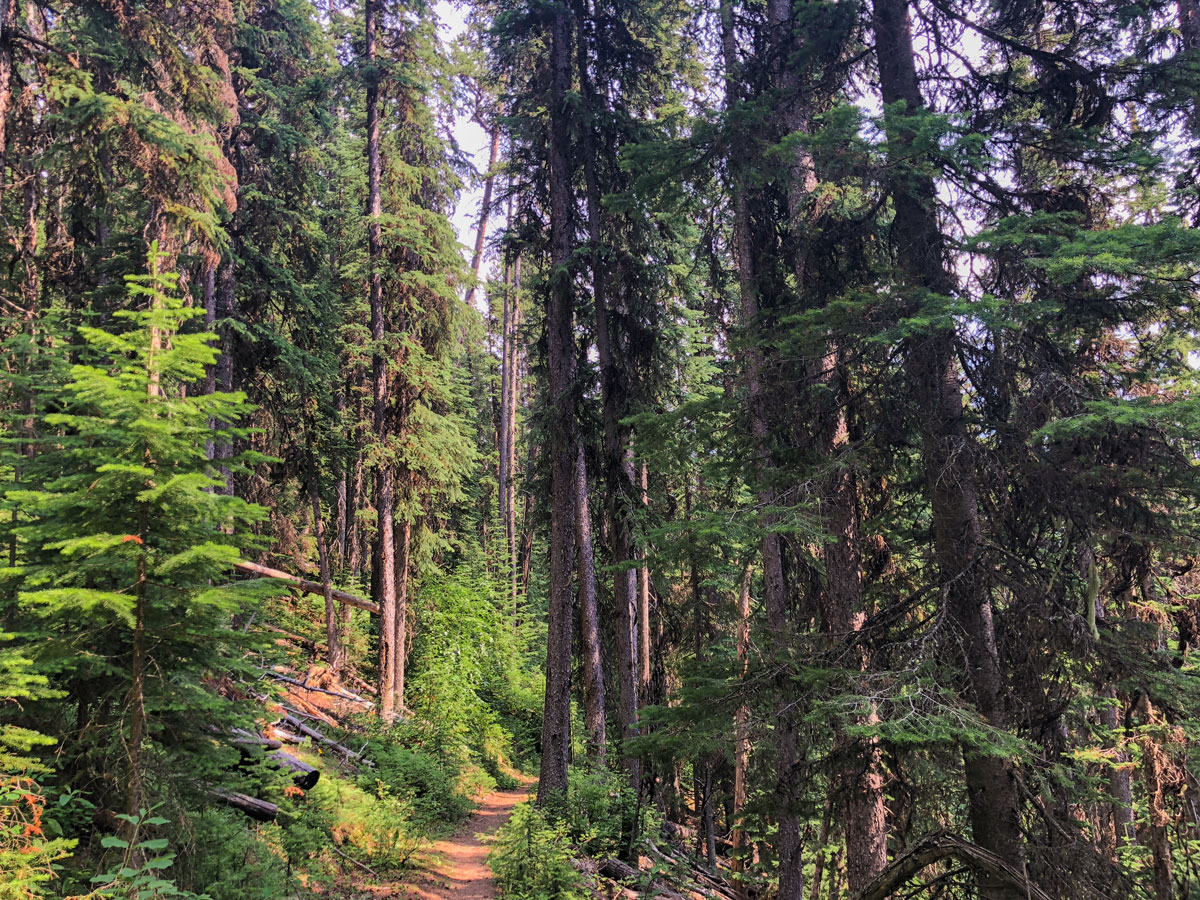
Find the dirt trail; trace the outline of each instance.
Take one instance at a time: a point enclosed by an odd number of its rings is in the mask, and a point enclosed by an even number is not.
[[[495,831],[508,819],[514,807],[529,796],[532,784],[512,791],[495,791],[485,797],[472,818],[451,837],[435,843],[431,850],[431,860],[424,873],[404,888],[407,896],[421,900],[495,900],[497,893],[486,859],[489,847],[476,835]]]

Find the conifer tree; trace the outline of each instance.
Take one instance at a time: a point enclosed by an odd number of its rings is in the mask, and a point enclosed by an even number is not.
[[[29,517],[15,532],[23,552],[7,578],[16,583],[18,606],[8,610],[22,622],[23,647],[78,709],[76,724],[57,722],[52,737],[71,740],[64,747],[76,760],[91,756],[108,760],[106,794],[121,797],[126,811],[136,818],[148,802],[147,781],[173,779],[171,764],[206,739],[204,729],[232,715],[202,681],[214,672],[242,667],[234,651],[247,640],[230,622],[243,601],[237,588],[220,587],[245,538],[242,530],[262,517],[262,510],[213,490],[221,484],[203,448],[213,420],[221,437],[241,434],[231,423],[243,412],[243,396],[223,393],[181,397],[180,387],[196,382],[215,357],[211,333],[186,333],[182,325],[203,311],[184,307],[176,292],[176,276],[159,270],[163,255],[152,247],[148,274],[127,278],[132,308],[114,316],[115,329],[81,328],[87,362],[59,368],[63,381],[43,387],[54,395],[56,410],[40,417],[44,443],[26,483],[45,486],[7,492]],[[180,773],[197,770],[194,758]]]

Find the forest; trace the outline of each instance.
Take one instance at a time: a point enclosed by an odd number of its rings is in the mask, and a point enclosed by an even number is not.
[[[0,899],[304,900],[403,896],[423,900],[1183,900],[1200,897],[1200,645],[1200,140],[1200,0],[0,0]]]

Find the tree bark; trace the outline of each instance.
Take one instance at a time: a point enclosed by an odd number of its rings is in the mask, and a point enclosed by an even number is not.
[[[572,197],[570,159],[570,112],[565,105],[571,86],[571,28],[566,7],[554,7],[550,26],[549,179],[551,250],[546,316],[548,366],[551,497],[550,587],[548,602],[548,624],[545,697],[537,803],[542,806],[566,794],[570,736],[570,687],[573,596],[571,587],[575,529],[576,365],[570,261],[572,250]]]
[[[597,147],[591,118],[582,126],[590,266],[592,274],[596,342],[602,397],[604,475],[610,558],[614,563],[625,563],[634,557],[632,528],[633,470],[629,452],[629,429],[621,421],[629,414],[629,373],[612,349],[614,338],[608,298],[609,282],[605,254],[602,196],[596,168]],[[622,759],[632,787],[637,791],[641,775],[638,760],[628,752],[627,742],[638,733],[637,605],[636,568],[617,569],[614,587],[617,632],[618,714],[621,725]],[[588,78],[584,35],[579,21],[578,52],[582,90],[593,115],[602,101]]]
[[[589,757],[597,768],[603,767],[606,759],[606,706],[596,589],[596,580],[588,492],[587,470],[584,449],[581,442],[577,448],[576,475],[576,531],[578,570],[578,589],[580,605],[585,709],[585,725],[588,735],[587,743]]]
[[[906,378],[920,416],[923,464],[933,520],[934,550],[949,616],[964,636],[966,676],[979,711],[990,726],[1004,730],[1007,720],[990,597],[981,558],[982,544],[977,488],[963,412],[963,398],[957,375],[954,330],[943,327],[909,339],[903,349]],[[917,75],[906,0],[873,0],[873,20],[882,99],[887,106],[905,105],[889,135],[890,153],[901,171],[890,187],[895,211],[891,234],[903,280],[909,292],[953,295],[956,287],[947,262],[945,242],[938,225],[936,189],[931,176],[908,171],[913,132],[904,119],[922,114],[924,103]],[[963,749],[970,819],[977,844],[1020,867],[1025,854],[1011,760]],[[1020,895],[1009,882],[985,873],[979,877],[983,900],[1016,900]],[[907,311],[915,308],[915,301],[905,300]]]
[[[1001,883],[1007,886],[1011,896],[1031,900],[1054,900],[1050,896],[1026,878],[1020,864],[945,832],[938,832],[926,838],[898,857],[875,879],[854,897],[858,900],[886,900],[893,895],[924,868],[947,859],[957,859],[972,871],[978,883]]]
[[[394,669],[394,686],[395,700],[398,710],[405,710],[406,657],[408,650],[408,637],[407,633],[411,560],[412,523],[406,518],[402,525],[396,524],[400,531],[400,552],[396,560],[397,570],[396,574],[397,594],[396,629],[394,640],[396,657]]]
[[[516,410],[519,400],[521,386],[520,375],[521,360],[519,354],[518,331],[521,320],[520,295],[522,259],[518,255],[513,266],[513,288],[511,302],[509,339],[508,398],[504,428],[507,438],[506,445],[508,456],[506,467],[506,513],[505,530],[510,569],[510,590],[514,613],[518,602],[518,567],[516,511]]]
[[[648,555],[644,546],[637,549],[637,556],[642,562],[638,569],[639,648],[639,687],[643,705],[650,702],[651,670],[651,650],[650,605],[651,601],[650,588],[650,570],[645,561]],[[640,497],[643,508],[649,507],[648,486],[648,465],[643,461],[640,467]]]
[[[735,877],[745,870],[746,834],[742,818],[748,798],[747,774],[750,754],[749,707],[745,697],[746,681],[749,669],[750,629],[750,585],[751,573],[748,567],[743,573],[738,593],[738,614],[736,640],[737,668],[742,698],[735,713],[735,723],[734,784],[733,797],[731,870],[735,873],[734,885],[744,892],[746,887],[742,879]]]
[[[328,665],[331,671],[339,674],[344,663],[341,638],[339,631],[338,607],[333,596],[329,550],[326,539],[315,461],[310,463],[313,469],[309,482],[309,490],[318,554],[320,581],[325,604],[324,616],[328,654]]]
[[[762,381],[763,357],[757,338],[759,309],[747,198],[743,186],[736,182],[733,189],[735,258],[741,302],[741,325],[752,337],[745,341],[742,355],[751,437],[757,456],[757,505],[768,512],[763,515],[761,545],[763,568],[763,593],[768,632],[767,643],[772,656],[779,660],[787,648],[786,586],[782,562],[782,547],[775,514],[776,494],[772,481],[774,467]],[[776,803],[778,807],[777,847],[780,900],[803,900],[802,824],[798,815],[797,750],[793,726],[781,712],[776,719]],[[731,2],[724,0],[721,4],[722,45],[726,75],[727,107],[735,107],[741,95],[736,80],[737,67]],[[782,684],[777,684],[777,710],[783,710]]]
[[[321,583],[303,579],[285,572],[255,563],[242,560],[232,563],[234,567],[253,574],[283,581],[299,589],[312,594],[324,595],[325,591]],[[330,592],[331,596],[345,606],[361,609],[375,615],[380,615],[379,606],[365,599],[333,588]]]
[[[395,718],[396,624],[397,619],[395,573],[394,512],[394,474],[385,452],[389,434],[387,418],[389,399],[388,365],[384,344],[387,332],[382,288],[381,167],[379,107],[378,31],[381,14],[380,0],[365,0],[366,99],[367,132],[369,296],[373,378],[373,428],[379,456],[376,472],[376,500],[377,526],[373,585],[377,591],[373,598],[380,608],[378,655],[378,682],[381,718],[388,724]]]
[[[16,0],[0,0],[0,197],[2,199],[8,182],[5,173],[9,137],[7,127],[9,115],[12,107],[12,81],[14,69],[16,65],[15,40],[13,34],[17,21],[18,12]]]

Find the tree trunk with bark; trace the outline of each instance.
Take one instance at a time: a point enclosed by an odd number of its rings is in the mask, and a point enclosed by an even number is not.
[[[382,240],[381,221],[382,211],[379,103],[378,40],[379,21],[382,15],[379,0],[365,0],[365,23],[367,71],[366,94],[367,131],[369,297],[373,376],[373,436],[381,455],[376,468],[376,496],[377,530],[374,557],[373,599],[381,609],[378,651],[378,681],[380,717],[389,724],[395,717],[395,675],[397,660],[395,640],[397,616],[396,601],[394,523],[394,474],[384,452],[389,436],[388,422],[389,384],[387,360],[384,345],[387,334],[381,275]]]
[[[1005,729],[1007,720],[990,596],[983,564],[977,487],[956,363],[954,330],[943,327],[908,339],[903,349],[905,373],[920,418],[926,487],[932,511],[935,557],[950,618],[963,635],[966,677],[977,709],[992,728]],[[895,211],[891,234],[902,278],[910,294],[930,292],[947,297],[956,293],[937,216],[937,195],[932,177],[907,170],[914,132],[901,113],[889,137],[890,153],[901,171],[890,188]],[[964,766],[973,835],[980,846],[1021,867],[1025,854],[1011,760],[964,749]],[[873,0],[873,20],[882,99],[887,106],[903,103],[909,116],[920,116],[925,108],[916,70],[907,0]],[[1009,882],[982,873],[979,889],[984,900],[1016,900],[1020,896]],[[901,315],[914,310],[916,303],[906,299]]]
[[[546,683],[537,803],[541,806],[566,793],[570,738],[570,696],[572,613],[572,573],[575,528],[576,364],[570,260],[572,252],[572,210],[570,128],[571,111],[565,105],[572,86],[570,20],[566,7],[554,7],[550,28],[549,179],[551,250],[546,316],[550,421],[551,527]]]
[[[582,127],[588,232],[597,353],[602,396],[604,480],[606,492],[606,513],[610,558],[617,563],[625,563],[635,557],[630,504],[634,498],[633,467],[629,452],[630,430],[622,421],[630,412],[630,379],[623,360],[614,351],[614,338],[609,293],[601,187],[596,168],[597,147],[591,120]],[[614,586],[617,637],[618,715],[621,725],[621,756],[632,787],[637,790],[641,777],[639,761],[627,750],[627,743],[638,731],[637,604],[636,568],[617,569]],[[577,50],[582,91],[592,111],[603,102],[587,75],[588,68],[581,10]]]
[[[599,768],[604,766],[607,752],[606,735],[606,705],[596,588],[596,581],[585,453],[581,442],[577,450],[576,475],[576,532],[578,567],[578,583],[583,661],[583,681],[588,753],[594,765]]]
[[[763,594],[768,630],[767,643],[770,655],[779,660],[786,652],[788,628],[781,537],[776,529],[777,517],[771,510],[776,506],[776,492],[772,482],[774,466],[763,387],[763,355],[757,338],[759,307],[746,187],[738,182],[733,189],[735,259],[741,303],[741,327],[752,337],[745,341],[741,361],[744,373],[751,438],[757,454],[757,505],[767,511],[760,526],[763,534],[760,541],[763,569]],[[779,714],[775,723],[777,781],[775,788],[778,827],[775,847],[778,856],[779,900],[803,900],[802,825],[798,812],[797,747],[794,728],[782,711],[787,704],[782,697],[783,684],[777,684]],[[740,101],[731,3],[721,2],[722,45],[726,74],[727,106],[732,108]]]
[[[309,491],[313,517],[315,538],[317,546],[320,578],[325,605],[325,626],[328,651],[328,665],[331,671],[339,674],[344,663],[341,638],[339,631],[339,611],[333,595],[330,557],[323,520],[320,497],[315,465],[312,461],[313,473],[309,481]]]
[[[395,523],[400,533],[398,542],[400,550],[396,557],[396,570],[397,600],[394,644],[396,659],[394,667],[394,688],[395,702],[398,710],[405,710],[405,687],[408,644],[407,625],[408,621],[409,592],[411,579],[412,522],[406,518],[403,523]]]

